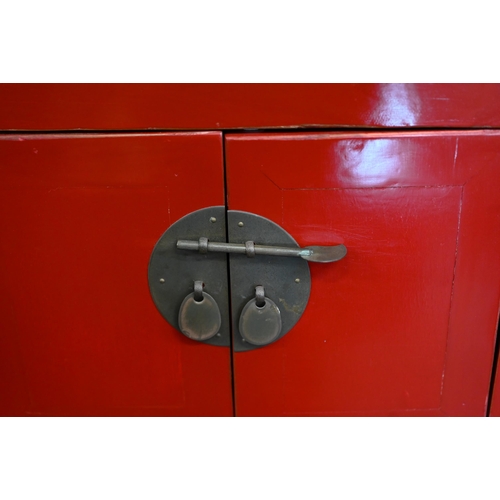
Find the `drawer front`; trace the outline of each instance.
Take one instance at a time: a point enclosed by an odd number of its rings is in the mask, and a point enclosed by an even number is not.
[[[500,134],[493,132],[429,132],[423,133],[301,134],[228,135],[226,144],[227,178],[229,208],[257,213],[278,223],[302,245],[345,244],[349,252],[340,262],[328,264],[310,263],[312,287],[308,306],[295,328],[280,341],[250,352],[234,353],[235,401],[237,415],[485,415],[492,363],[499,300],[500,242]]]
[[[157,311],[149,294],[148,265],[152,249],[164,231],[180,217],[203,207],[224,204],[222,138],[220,133],[180,134],[104,134],[0,136],[0,263],[1,267],[0,350],[0,415],[232,415],[230,349],[194,343],[174,330]]]
[[[500,127],[500,84],[351,84],[254,84],[0,84],[0,130],[7,130],[173,130],[220,130],[249,128],[318,127],[372,127],[389,128],[404,127],[471,128]]]

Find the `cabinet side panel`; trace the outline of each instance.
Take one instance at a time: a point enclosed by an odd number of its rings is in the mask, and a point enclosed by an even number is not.
[[[494,378],[493,385],[492,398],[490,411],[488,416],[495,417],[500,417],[500,376],[498,370],[498,363],[497,365],[497,370]]]
[[[461,222],[459,236],[453,303],[450,319],[450,331],[443,396],[443,410],[447,415],[486,415],[488,391],[490,384],[500,297],[500,135],[464,137],[459,140],[456,158],[456,168],[467,169],[473,173],[464,186]]]

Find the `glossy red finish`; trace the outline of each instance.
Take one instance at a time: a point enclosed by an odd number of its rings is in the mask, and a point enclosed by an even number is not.
[[[491,374],[500,296],[500,168],[500,132],[454,132],[239,134],[226,136],[226,161],[229,208],[258,213],[282,225],[301,245],[345,243],[349,251],[345,259],[333,264],[311,264],[312,290],[308,307],[294,330],[276,343],[254,351],[234,354],[236,414],[243,415],[485,415]]]
[[[209,133],[86,135],[0,135],[0,264],[1,268],[0,337],[0,415],[232,415],[230,348],[216,348],[191,341],[174,330],[158,313],[149,294],[147,271],[150,254],[157,240],[170,224],[190,212],[207,206],[224,204],[222,146],[220,132]]]
[[[349,250],[346,259],[330,265],[311,264],[312,290],[309,305],[296,327],[279,342],[257,350],[233,355],[237,415],[486,415],[500,297],[500,132],[483,130],[500,126],[500,85],[413,84],[209,85],[0,85],[0,131],[92,131],[96,133],[0,134],[0,291],[0,415],[232,415],[230,350],[192,342],[170,327],[152,305],[147,282],[147,266],[152,248],[162,233],[183,215],[206,206],[224,204],[222,134],[215,130],[307,128],[303,133],[228,133],[226,145],[228,208],[255,212],[279,223],[303,245],[345,243]],[[496,382],[490,414],[500,416],[500,384]],[[211,130],[197,133],[150,133],[154,130]],[[344,132],[320,132],[320,128],[344,128]],[[410,132],[409,127],[435,130]]]
[[[458,127],[500,127],[500,85],[496,84],[220,84],[26,84],[1,84],[0,89],[0,130],[118,130],[161,129],[178,130],[250,128],[314,127],[421,127],[445,128]]]

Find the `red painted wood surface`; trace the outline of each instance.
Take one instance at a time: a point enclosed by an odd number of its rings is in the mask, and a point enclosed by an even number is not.
[[[311,264],[312,290],[308,307],[296,327],[277,343],[250,352],[234,354],[236,415],[485,415],[491,374],[500,296],[500,135],[496,132],[452,132],[243,134],[227,135],[226,146],[229,208],[257,213],[279,223],[303,245],[344,243],[348,249],[347,257],[334,264]]]
[[[62,135],[0,136],[0,291],[0,415],[232,415],[230,348],[218,348],[192,342],[173,329],[158,313],[149,294],[147,271],[150,255],[157,240],[170,224],[193,210],[224,203],[221,133],[190,134]]]
[[[143,129],[196,130],[244,128],[319,127],[426,127],[441,128],[464,127],[500,127],[500,85],[494,84],[165,84],[1,84],[0,89],[0,130],[136,130]]]

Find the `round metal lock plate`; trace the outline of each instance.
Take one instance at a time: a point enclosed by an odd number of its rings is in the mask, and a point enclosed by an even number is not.
[[[253,250],[259,245],[286,247],[290,249],[299,249],[299,245],[288,232],[274,222],[261,216],[247,212],[228,210],[221,206],[204,208],[191,213],[176,221],[161,237],[155,246],[151,256],[148,273],[151,295],[158,310],[171,325],[192,339],[218,346],[230,346],[230,330],[234,333],[232,345],[235,352],[247,351],[277,341],[293,328],[306,308],[311,287],[308,261],[298,258],[279,255],[259,254]],[[270,309],[279,312],[269,317],[268,325],[256,334],[246,330],[240,331],[240,319],[246,306],[255,296],[257,286],[263,287]],[[204,283],[204,293],[212,297],[220,312],[220,328],[216,331],[217,319],[207,312],[196,318],[196,311],[203,312],[203,307],[188,302],[197,281]],[[226,254],[226,250],[208,249],[209,245],[215,242],[226,242],[242,248],[244,253],[240,252]],[[241,325],[247,324],[248,315],[248,308],[243,316]],[[230,325],[228,295],[231,303],[232,329]],[[177,246],[181,242],[188,243],[187,247]]]
[[[266,345],[276,340],[280,335],[282,326],[280,310],[273,301],[266,297],[265,303],[262,307],[258,307],[256,299],[250,300],[242,310],[239,323],[239,330],[242,336],[245,341],[257,346]]]

